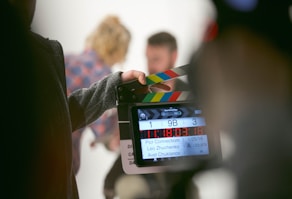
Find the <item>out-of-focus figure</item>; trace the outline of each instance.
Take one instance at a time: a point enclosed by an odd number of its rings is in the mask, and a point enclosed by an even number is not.
[[[193,56],[189,73],[189,81],[194,93],[202,105],[208,125],[227,131],[233,137],[236,149],[230,166],[235,175],[237,182],[237,199],[264,199],[292,198],[292,192],[292,125],[291,105],[292,83],[292,37],[291,8],[292,4],[291,0],[284,0],[276,4],[270,0],[213,0],[217,13],[218,36],[212,41],[204,44],[198,53]]]
[[[105,17],[92,33],[89,36],[86,41],[85,48],[83,52],[79,54],[66,54],[65,57],[66,72],[67,90],[68,94],[77,89],[87,87],[94,82],[99,80],[112,73],[112,66],[115,64],[122,63],[125,59],[130,41],[131,37],[129,30],[122,24],[117,16],[111,15]],[[117,151],[119,148],[119,135],[118,122],[116,108],[107,111],[97,120],[89,126],[93,133],[95,138],[91,145],[94,146],[97,142],[104,143],[107,148],[112,151]],[[76,131],[72,134],[73,154],[73,168],[76,175],[80,167],[80,144],[83,131],[84,133],[85,127]]]
[[[159,32],[155,33],[148,38],[147,43],[145,54],[146,54],[147,64],[148,73],[153,74],[166,71],[167,70],[174,68],[177,60],[178,52],[177,41],[175,37],[171,34],[167,32],[161,31],[163,32]],[[180,79],[176,78],[165,82],[165,84],[166,84],[171,87],[171,90],[187,90],[187,84]]]

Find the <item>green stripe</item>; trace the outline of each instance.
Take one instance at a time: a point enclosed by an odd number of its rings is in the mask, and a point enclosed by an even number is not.
[[[146,84],[149,85],[150,85],[157,83],[153,81],[147,77],[146,78]]]
[[[151,102],[152,98],[154,97],[156,93],[148,93],[144,98],[142,102]]]

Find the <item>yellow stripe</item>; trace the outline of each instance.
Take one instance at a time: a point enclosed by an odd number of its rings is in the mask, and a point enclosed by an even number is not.
[[[164,81],[164,80],[156,75],[151,75],[146,78],[148,78],[154,82],[157,83]]]
[[[151,102],[159,102],[163,96],[165,94],[161,92],[156,94],[155,95],[152,99]]]

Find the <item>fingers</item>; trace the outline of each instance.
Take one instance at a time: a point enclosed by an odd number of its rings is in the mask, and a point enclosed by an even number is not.
[[[146,84],[146,80],[145,75],[144,73],[140,74],[139,73],[138,80],[139,82],[144,85]]]
[[[138,80],[141,84],[145,85],[146,83],[145,73],[140,71],[134,70],[128,70],[130,71],[123,72],[121,76],[123,82],[125,82],[133,80],[138,79]]]
[[[138,79],[139,82],[143,85],[147,84],[146,83],[146,78],[145,73],[140,71],[134,70],[128,70],[130,71],[123,72],[121,76],[123,82],[125,82],[133,80]],[[161,83],[157,83],[159,84],[152,85],[151,88],[155,88],[160,89],[164,91],[170,91],[171,89],[171,87],[169,85]]]

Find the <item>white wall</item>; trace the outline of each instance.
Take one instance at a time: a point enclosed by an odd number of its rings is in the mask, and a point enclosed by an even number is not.
[[[106,14],[115,14],[119,16],[121,20],[129,29],[132,34],[132,39],[127,58],[123,66],[122,70],[134,69],[138,69],[146,72],[144,51],[147,37],[156,31],[165,30],[169,31],[177,37],[179,49],[179,54],[177,66],[187,63],[191,52],[198,47],[205,25],[205,21],[212,13],[211,5],[209,0],[148,0],[146,1],[138,0],[50,0],[38,0],[36,11],[33,23],[33,29],[37,32],[52,39],[58,40],[62,43],[65,53],[81,51],[86,37]]]

